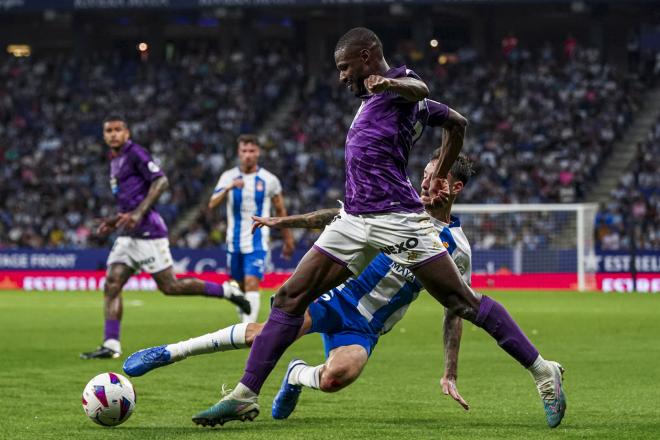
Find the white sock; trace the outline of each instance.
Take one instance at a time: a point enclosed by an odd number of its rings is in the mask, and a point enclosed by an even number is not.
[[[121,345],[119,340],[115,339],[108,339],[103,342],[102,346],[110,349],[116,352],[121,353]]]
[[[528,369],[528,370],[534,379],[537,384],[544,381],[552,377],[552,370],[549,365],[547,361],[543,359],[541,355],[539,355],[532,365]]]
[[[314,366],[310,366],[303,364],[294,367],[289,376],[288,382],[293,385],[301,385],[315,389],[320,389],[320,371],[323,365]]]
[[[247,400],[256,401],[259,396],[246,386],[240,382],[238,384],[231,393],[233,397],[243,400]]]
[[[240,323],[218,330],[218,331],[177,343],[167,345],[166,349],[170,352],[172,360],[176,361],[184,359],[189,356],[192,356],[220,351],[236,350],[247,347],[245,339],[246,331],[248,323]]]
[[[245,297],[251,305],[251,311],[249,315],[241,314],[241,318],[243,323],[255,323],[257,322],[260,305],[260,295],[258,291],[249,291],[245,293]]]

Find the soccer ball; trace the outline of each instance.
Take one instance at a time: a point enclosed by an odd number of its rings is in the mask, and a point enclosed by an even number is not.
[[[132,384],[123,376],[119,374],[111,372],[107,372],[98,375],[91,379],[84,389],[82,396],[82,406],[87,416],[96,423],[103,426],[116,426],[126,421],[130,416],[134,410],[136,399],[136,395]]]

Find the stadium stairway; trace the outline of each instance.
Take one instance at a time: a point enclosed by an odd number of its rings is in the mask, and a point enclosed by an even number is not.
[[[638,143],[644,142],[652,126],[660,116],[660,86],[647,93],[646,98],[640,111],[638,111],[633,124],[621,140],[614,145],[613,150],[600,172],[598,184],[593,186],[586,197],[587,202],[606,203],[610,194],[616,187],[622,174],[626,172],[635,156]]]
[[[287,98],[271,113],[272,115],[263,125],[262,129],[257,133],[259,137],[263,136],[268,137],[269,133],[284,123],[293,109],[299,97],[299,93],[294,88],[286,94]],[[205,209],[213,191],[216,179],[213,185],[205,189],[201,194],[196,204],[179,217],[179,221],[171,228],[171,236],[178,237],[185,230],[191,226]]]

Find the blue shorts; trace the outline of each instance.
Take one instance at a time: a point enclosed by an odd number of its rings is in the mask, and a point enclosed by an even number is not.
[[[243,281],[246,276],[252,276],[256,277],[260,280],[263,280],[263,276],[267,252],[265,251],[255,251],[251,253],[227,252],[227,266],[229,270],[231,278],[237,281]]]
[[[341,292],[334,289],[321,296],[308,307],[312,320],[312,326],[308,333],[321,333],[324,343],[326,359],[332,350],[339,347],[357,344],[365,348],[369,357],[378,342],[379,335],[372,330],[366,318],[361,315],[355,306],[348,301]]]

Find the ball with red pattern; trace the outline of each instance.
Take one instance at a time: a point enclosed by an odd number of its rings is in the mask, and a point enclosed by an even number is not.
[[[135,406],[136,396],[133,386],[128,379],[119,374],[111,372],[107,372],[98,375],[91,379],[84,389],[82,396],[82,403],[84,411],[89,418],[96,423],[103,426],[116,426],[126,421],[132,413]]]

